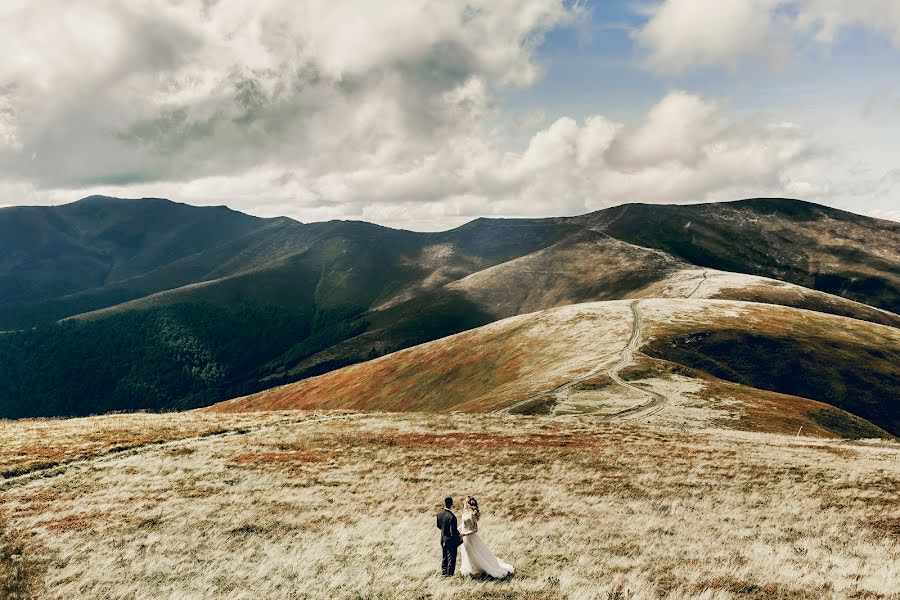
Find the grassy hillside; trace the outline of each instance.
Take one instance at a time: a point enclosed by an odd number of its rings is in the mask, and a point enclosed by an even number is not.
[[[612,362],[629,336],[628,305],[617,303],[604,310],[589,310],[592,305],[567,307],[541,313],[511,318],[463,333],[394,353],[372,361],[217,406],[215,410],[271,410],[321,408],[338,409],[441,411],[464,409],[487,412],[587,372],[598,362]]]
[[[265,387],[287,376],[288,380],[355,362],[353,357],[341,356],[324,363],[319,359],[301,375],[286,376],[287,369],[337,344],[365,332],[370,323],[365,310],[411,288],[423,289],[440,277],[458,276],[544,242],[557,226],[550,220],[462,228],[456,241],[443,241],[436,252],[425,235],[379,227],[365,223],[339,222],[303,226],[302,232],[294,222],[276,223],[239,241],[243,254],[237,267],[213,261],[228,244],[197,254],[135,280],[150,289],[153,283],[203,271],[214,274],[257,263],[263,264],[231,275],[162,292],[109,309],[102,309],[62,324],[0,335],[0,367],[11,375],[0,383],[0,417],[94,414],[110,410],[167,409],[206,405]],[[363,350],[362,360],[385,352],[387,345],[403,347],[488,322],[467,311],[417,315],[415,323],[409,310],[390,342],[385,338]],[[483,241],[487,231],[499,234],[497,241]],[[503,227],[515,227],[515,233],[504,237]],[[272,261],[268,258],[287,249],[287,254]]]
[[[0,370],[16,374],[0,385],[0,416],[88,414],[106,410],[195,406],[316,375],[522,313],[586,301],[662,297],[725,298],[802,307],[898,327],[900,316],[841,297],[775,280],[696,267],[711,257],[738,271],[767,273],[813,281],[825,266],[859,282],[863,268],[888,291],[899,263],[891,248],[897,236],[889,223],[791,201],[751,201],[718,206],[652,207],[629,205],[570,219],[480,219],[445,233],[414,233],[358,222],[299,223],[288,219],[257,220],[222,208],[204,209],[158,200],[134,201],[94,198],[60,207],[15,209],[58,224],[52,235],[33,231],[24,240],[56,240],[64,225],[81,250],[50,244],[45,255],[13,251],[8,276],[56,277],[53,257],[97,257],[95,281],[81,276],[78,291],[0,305],[0,328],[29,325],[75,314],[73,326],[44,323],[39,330],[0,335]],[[212,379],[197,376],[197,359],[178,345],[157,342],[166,335],[160,314],[172,315],[210,358],[203,365],[220,375]],[[67,357],[79,357],[78,377],[89,382],[71,394]],[[252,348],[256,359],[217,354],[219,348]],[[864,253],[851,260],[845,250],[867,235]],[[678,237],[690,229],[702,233],[687,240]],[[776,214],[762,226],[760,210]],[[150,390],[141,404],[141,389]],[[167,376],[155,375],[157,365]]]
[[[695,265],[774,278],[852,299],[896,313],[900,312],[900,223],[866,217],[802,201],[778,199],[754,199],[734,202],[684,206],[635,204],[619,208],[619,215],[606,227],[611,236],[642,246],[663,250]]]
[[[500,318],[586,301],[626,298],[707,298],[732,299],[802,308],[900,328],[900,316],[837,296],[771,279],[693,267],[661,252],[624,243],[599,232],[584,230],[544,249],[477,272],[430,291],[422,291],[410,299],[380,306],[365,315],[370,327],[364,334],[324,349],[294,364],[285,360],[268,380],[275,384],[319,374],[336,367],[363,361],[393,351],[486,324]]]
[[[557,414],[590,413],[607,419],[648,420],[669,425],[710,423],[762,431],[796,431],[800,426],[823,435],[875,437],[900,434],[897,424],[900,378],[895,377],[895,358],[900,352],[900,329],[840,317],[772,305],[716,300],[646,299],[573,305],[514,317],[343,369],[213,406],[211,410],[223,412],[296,409],[340,409],[490,412],[520,406],[523,410]],[[754,335],[780,339],[791,347],[733,346],[724,343],[717,362],[705,363],[666,349],[682,341],[700,356],[707,331],[724,338],[736,331],[743,331],[747,342]],[[725,391],[707,375],[743,384]],[[729,376],[746,370],[753,363],[756,377],[734,378]],[[766,374],[781,374],[760,385]],[[660,366],[647,355],[669,361]],[[694,368],[695,374],[678,366]]]
[[[895,442],[857,442],[603,422],[596,418],[533,418],[499,415],[293,413],[129,415],[73,420],[0,422],[0,463],[5,471],[19,470],[32,454],[65,455],[68,462],[0,481],[5,528],[0,544],[19,533],[16,564],[28,566],[26,583],[41,599],[216,597],[285,599],[415,598],[560,600],[564,598],[636,599],[893,598],[900,559],[900,450]],[[499,556],[514,565],[516,576],[504,582],[439,577],[440,550],[433,514],[446,494],[477,496],[483,514],[478,532]],[[0,548],[0,574],[11,561],[6,546]]]
[[[900,341],[889,345],[837,338],[831,335],[775,332],[770,328],[700,330],[668,338],[660,338],[642,349],[649,355],[688,366],[726,380],[757,388],[818,400],[856,414],[896,435],[900,435]]]
[[[624,243],[601,232],[588,229],[574,234],[547,248],[475,273],[448,285],[448,289],[461,294],[477,304],[497,318],[502,318],[548,308],[591,301],[628,298],[647,286],[665,279],[688,264],[658,252]]]
[[[684,297],[734,300],[787,306],[846,317],[894,327],[900,327],[900,315],[835,295],[769,278],[718,271],[713,269],[699,269],[693,267],[675,272],[669,277],[646,287],[640,293],[640,297]]]

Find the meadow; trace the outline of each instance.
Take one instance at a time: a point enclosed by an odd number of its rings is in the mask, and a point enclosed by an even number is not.
[[[0,421],[0,462],[6,475],[0,482],[0,589],[8,598],[273,599],[329,598],[558,599],[900,598],[900,443],[883,440],[836,440],[705,428],[681,429],[635,422],[604,422],[591,416],[539,417],[509,415],[294,412],[227,414],[200,413],[115,415],[83,419]],[[517,568],[515,576],[502,582],[439,577],[440,550],[433,515],[447,493],[458,498],[474,493],[482,507],[481,534],[494,551]]]

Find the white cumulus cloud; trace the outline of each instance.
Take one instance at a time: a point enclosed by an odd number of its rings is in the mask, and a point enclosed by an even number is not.
[[[773,66],[781,63],[794,51],[812,41],[823,44],[832,44],[842,29],[856,25],[887,36],[900,48],[900,3],[895,0],[664,0],[643,9],[648,19],[634,34],[635,40],[644,51],[646,65],[653,70],[668,72],[680,72],[701,67],[717,66],[735,69],[752,60],[761,60]]]
[[[124,4],[115,0],[47,0],[3,3],[0,28],[0,171],[45,186],[84,186],[101,183],[187,180],[257,167],[262,162],[280,162],[309,171],[326,171],[340,165],[357,169],[387,161],[415,160],[421,149],[487,111],[493,88],[530,84],[541,71],[533,59],[534,48],[546,31],[572,19],[573,12],[558,0],[490,1],[439,0],[395,3],[337,0],[225,0],[143,1]]]
[[[646,61],[649,67],[661,71],[680,71],[700,66],[723,65],[736,70],[748,58],[763,59],[771,63],[776,63],[784,52],[783,43],[777,34],[777,21],[775,10],[783,1],[778,0],[667,0],[648,11],[648,21],[635,35],[636,40],[647,52]]]
[[[352,0],[201,0],[120,2],[113,0],[9,0],[0,5],[0,203],[60,203],[93,193],[166,197],[201,204],[222,204],[264,216],[287,215],[306,221],[352,217],[418,229],[444,228],[481,215],[569,215],[629,201],[695,202],[755,195],[795,193],[813,199],[829,187],[821,182],[825,153],[813,136],[796,125],[759,117],[735,119],[723,103],[680,90],[667,93],[641,117],[626,123],[600,111],[581,119],[548,115],[542,106],[502,120],[499,89],[532,85],[542,72],[538,44],[549,30],[577,21],[582,5],[555,0],[428,0],[390,4]],[[645,33],[671,57],[658,59],[657,68],[716,62],[743,35],[747,44],[770,38],[777,1],[669,0],[653,15]],[[730,5],[729,19],[745,24],[708,35],[697,29],[687,3],[708,7]],[[691,34],[671,44],[662,39],[667,27],[651,26],[656,17]],[[798,21],[790,26],[825,32],[826,21]]]
[[[522,152],[505,151],[502,137],[480,120],[452,132],[439,144],[426,148],[412,161],[373,156],[349,165],[320,170],[298,169],[282,164],[266,164],[238,173],[195,178],[188,182],[157,182],[118,189],[107,186],[98,191],[169,196],[200,202],[229,198],[236,207],[251,205],[259,215],[287,214],[306,220],[350,217],[413,228],[443,228],[481,215],[534,216],[577,214],[626,202],[697,202],[789,193],[810,197],[822,191],[821,173],[825,152],[808,133],[789,123],[769,122],[759,119],[733,120],[718,103],[681,91],[674,91],[661,98],[640,121],[628,125],[598,114],[580,121],[564,116],[533,135]],[[478,84],[464,83],[449,96],[452,103],[462,99],[478,112],[483,101]]]

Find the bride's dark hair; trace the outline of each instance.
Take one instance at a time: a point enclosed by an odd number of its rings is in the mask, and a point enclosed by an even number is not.
[[[477,501],[474,497],[470,496],[466,498],[466,505],[474,514],[477,519],[480,515],[480,513]]]

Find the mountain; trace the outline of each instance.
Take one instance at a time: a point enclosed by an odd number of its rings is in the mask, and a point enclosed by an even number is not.
[[[532,252],[574,230],[575,224],[562,219],[523,220],[473,223],[448,233],[426,234],[395,230],[367,223],[347,221],[305,224],[285,218],[259,219],[221,207],[200,208],[158,199],[129,200],[96,196],[58,207],[14,207],[0,210],[0,329],[22,329],[76,315],[112,307],[120,309],[203,299],[233,301],[235,296],[263,296],[267,302],[295,307],[297,302],[333,305],[350,302],[367,308],[385,299],[431,287],[497,263]],[[299,289],[259,289],[258,280],[303,279]],[[138,298],[149,298],[146,303],[126,304]]]
[[[801,425],[810,433],[847,437],[877,437],[900,434],[900,329],[784,306],[732,301],[689,299],[647,299],[578,304],[517,316],[310,379],[221,403],[207,409],[216,412],[299,409],[349,409],[408,411],[510,412],[599,415],[608,420],[655,420],[670,426],[698,421],[754,430],[796,432]]]
[[[160,269],[269,228],[272,222],[220,207],[201,208],[158,199],[144,199],[137,202],[101,196],[92,196],[71,204],[55,207],[14,207],[0,209],[0,329],[24,328],[95,308],[114,304],[160,290],[195,282],[213,276],[218,265],[179,272],[159,273]],[[233,248],[227,253],[232,257],[240,254],[240,248]]]
[[[637,204],[624,206],[608,227],[610,234],[627,242],[668,252],[696,265],[774,278],[852,299],[897,313],[900,309],[900,224],[867,217],[807,202],[775,199],[755,199],[726,203],[716,203],[686,206]]]
[[[267,379],[273,383],[319,374],[332,368],[378,355],[518,314],[581,302],[635,298],[712,298],[744,300],[804,308],[899,327],[900,319],[895,314],[840,297],[771,279],[699,268],[660,252],[628,244],[593,231],[583,231],[540,251],[488,268],[424,293],[409,301],[366,313],[369,325],[365,332],[296,361],[283,361],[283,370]]]
[[[415,233],[350,220],[306,224],[284,218],[259,219],[222,208],[198,208],[155,199],[129,200],[95,197],[64,206],[0,209],[0,229],[26,231],[22,214],[41,226],[4,244],[2,327],[23,330],[0,335],[0,369],[9,375],[0,381],[0,417],[78,415],[114,410],[192,408],[296,381],[520,314],[586,302],[661,298],[722,299],[787,306],[846,317],[846,322],[900,327],[897,315],[900,225],[798,201],[763,199],[689,206],[626,205],[577,217],[540,219],[479,219],[447,232]],[[763,380],[767,374],[740,372],[742,385]]]

